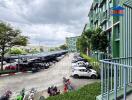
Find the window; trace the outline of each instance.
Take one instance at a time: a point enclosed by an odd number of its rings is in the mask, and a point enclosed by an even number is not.
[[[115,35],[116,39],[119,39],[120,33],[119,25],[118,25],[116,26],[115,27]]]
[[[80,69],[81,72],[87,72],[87,70],[85,69]]]

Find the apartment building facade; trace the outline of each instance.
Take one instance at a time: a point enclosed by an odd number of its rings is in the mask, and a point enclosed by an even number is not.
[[[101,63],[101,96],[100,94],[97,98],[97,100],[120,100],[119,97],[123,97],[123,100],[126,100],[127,96],[127,93],[131,91],[132,90],[132,86],[131,88],[130,85],[132,82],[132,0],[93,0],[93,1],[89,14],[90,27],[94,29],[94,28],[101,27],[107,34],[108,39],[110,43],[108,48],[107,53],[108,53],[112,55],[112,59],[102,60]],[[118,6],[125,8],[124,9],[123,16],[112,16],[111,13],[111,8]]]
[[[93,28],[101,27],[103,31],[105,31],[107,33],[108,39],[110,43],[107,51],[108,54],[112,54],[112,57],[119,57],[120,53],[119,47],[120,49],[120,42],[119,44],[120,38],[119,40],[120,34],[120,26],[119,26],[120,24],[119,17],[113,18],[115,17],[111,16],[111,8],[118,5],[119,4],[119,0],[94,0],[93,4],[92,5],[89,13],[90,27]]]

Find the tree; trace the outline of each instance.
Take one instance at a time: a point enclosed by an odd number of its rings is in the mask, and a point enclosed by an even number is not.
[[[50,51],[55,51],[55,49],[54,48],[50,48]]]
[[[100,38],[100,45],[99,43],[100,47],[99,45],[99,50],[105,53],[107,52],[107,48],[109,45],[109,43],[106,32],[102,32],[100,35],[101,40]]]
[[[42,46],[40,48],[40,52],[44,52],[44,50]]]
[[[66,50],[68,48],[66,44],[64,44],[59,47],[59,48],[63,50]]]
[[[85,39],[84,35],[82,35],[82,36],[78,38],[77,43],[77,50],[81,52],[86,53],[87,47],[88,47],[88,43]]]
[[[0,51],[1,55],[1,70],[3,70],[3,62],[4,56],[7,50],[8,49],[16,45],[19,45],[26,46],[28,42],[28,38],[26,36],[22,36],[20,31],[15,29],[8,24],[6,23],[0,22],[0,49],[1,53]]]
[[[98,51],[105,52],[106,52],[106,50],[109,44],[109,42],[107,38],[107,34],[104,32],[103,32],[101,28],[97,28],[95,31],[95,34],[93,34],[91,39],[92,41],[91,42],[92,46],[92,50],[95,51],[100,50]]]
[[[93,51],[97,51],[98,50],[102,52],[106,52],[106,50],[109,44],[107,37],[107,34],[104,32],[103,32],[101,28],[96,28],[98,29],[94,30],[89,29],[83,32],[80,38],[78,38],[77,43],[77,49],[81,52],[86,53],[88,47],[89,53],[90,55],[91,49]]]
[[[81,34],[84,35],[85,38],[84,38],[87,43],[87,47],[89,55],[90,55],[90,53],[92,49],[92,44],[91,43],[93,34],[95,34],[95,30],[93,30],[89,29],[85,31]]]
[[[30,53],[35,54],[33,53],[38,53],[40,51],[36,48],[32,48],[34,49],[31,49]]]
[[[80,37],[79,39],[78,37],[77,44],[77,49],[81,52],[86,53],[86,52],[88,48],[90,54],[91,46],[91,39],[92,35],[96,32],[93,30],[89,29],[85,31],[84,31]]]

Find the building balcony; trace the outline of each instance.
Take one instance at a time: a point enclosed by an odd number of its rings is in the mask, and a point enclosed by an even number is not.
[[[107,21],[107,10],[103,12],[100,14],[100,23],[101,25]]]
[[[89,20],[92,21],[93,21],[93,14],[89,15]]]
[[[99,7],[102,7],[103,5],[106,1],[107,0],[99,0]]]
[[[99,13],[96,13],[94,17],[94,23],[96,23],[99,19]]]
[[[97,6],[98,8],[98,4],[99,2],[98,1],[100,0],[94,0],[93,5],[94,10]]]
[[[93,20],[93,16],[92,18],[89,18],[90,22],[93,22],[94,18]]]

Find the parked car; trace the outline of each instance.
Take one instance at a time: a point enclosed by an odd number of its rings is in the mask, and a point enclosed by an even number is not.
[[[27,71],[38,72],[40,69],[37,64],[33,63],[20,63],[18,64],[17,65],[17,69],[20,71]]]
[[[5,70],[16,70],[17,68],[16,64],[14,63],[11,64],[5,67]]]
[[[81,61],[79,61],[75,63],[72,63],[72,67],[76,66],[85,65],[89,65],[89,63],[87,62]]]
[[[81,64],[83,65],[73,66],[72,69],[73,70],[77,67],[85,67],[87,69],[92,69],[92,67],[89,63],[89,65]]]
[[[76,57],[78,58],[74,58],[72,61],[72,63],[75,63],[79,61],[85,61],[86,63],[86,60],[85,59],[81,57]]]
[[[97,77],[97,72],[95,70],[91,69],[87,69],[84,67],[75,67],[73,71],[72,69],[72,75],[74,78],[78,78],[83,76],[84,77],[91,77],[92,79],[96,79]]]
[[[8,63],[5,61],[3,61],[3,65],[6,65]],[[1,61],[0,64],[1,66]]]

